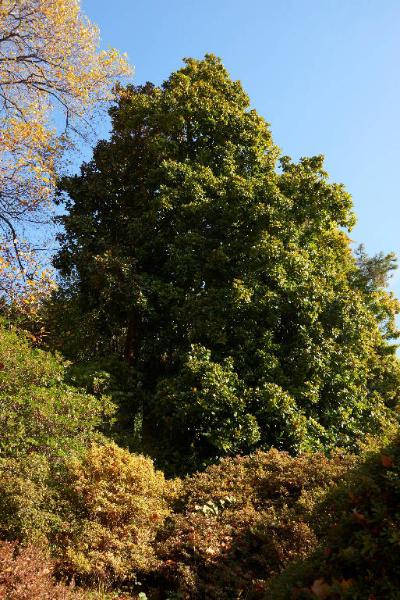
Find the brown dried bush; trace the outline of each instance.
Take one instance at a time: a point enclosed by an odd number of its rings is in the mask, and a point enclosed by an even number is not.
[[[176,506],[175,515],[168,522],[159,538],[158,553],[163,562],[159,570],[165,588],[169,587],[185,599],[231,600],[237,598],[261,598],[271,577],[282,571],[291,560],[307,557],[317,544],[319,528],[329,515],[311,518],[315,505],[324,495],[329,487],[339,480],[355,461],[354,457],[334,456],[331,460],[320,454],[302,455],[294,458],[285,453],[272,450],[245,457],[230,458],[184,480],[180,498]]]
[[[89,597],[84,593],[55,582],[52,576],[53,568],[52,564],[39,549],[33,546],[19,547],[14,543],[1,541],[0,546],[0,599],[5,600],[83,600]]]

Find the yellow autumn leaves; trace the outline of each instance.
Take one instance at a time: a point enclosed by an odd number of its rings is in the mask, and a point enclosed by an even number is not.
[[[29,222],[28,232],[47,221],[57,172],[66,150],[74,147],[76,136],[87,131],[93,111],[112,98],[114,84],[122,77],[129,75],[131,70],[125,58],[117,50],[99,51],[99,30],[82,13],[79,0],[2,0],[0,10],[0,254],[3,258],[0,268],[0,290],[6,294],[11,280],[23,287],[23,281],[37,277],[36,269],[25,262],[37,261],[32,244],[29,252],[27,242],[22,249],[17,242],[23,228]]]

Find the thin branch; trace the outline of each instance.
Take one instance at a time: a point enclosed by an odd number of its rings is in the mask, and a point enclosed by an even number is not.
[[[0,219],[2,219],[10,229],[12,236],[12,240],[18,264],[20,268],[23,275],[24,275],[25,271],[23,264],[21,260],[19,250],[17,244],[17,236],[16,231],[11,222],[8,218],[1,214],[0,215]]]

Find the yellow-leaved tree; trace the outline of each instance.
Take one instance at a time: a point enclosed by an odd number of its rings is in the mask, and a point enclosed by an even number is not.
[[[82,13],[79,0],[0,0],[0,296],[12,301],[23,296],[25,304],[35,303],[39,289],[48,286],[47,272],[40,272],[34,246],[29,236],[39,224],[48,221],[56,175],[66,150],[74,147],[78,136],[87,132],[93,112],[111,100],[114,84],[122,77],[129,75],[131,70],[124,56],[114,49],[104,51],[99,49],[99,29]]]

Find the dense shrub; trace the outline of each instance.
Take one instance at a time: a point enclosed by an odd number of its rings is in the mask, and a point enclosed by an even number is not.
[[[307,556],[317,545],[320,522],[314,515],[314,508],[332,484],[338,481],[356,460],[353,456],[338,456],[328,459],[320,454],[302,455],[296,458],[275,450],[266,453],[260,452],[250,456],[223,460],[217,465],[184,480],[174,515],[167,523],[158,539],[158,556],[164,561],[159,569],[165,588],[169,587],[186,599],[202,598],[231,600],[235,598],[261,598],[269,579],[281,571],[291,560]]]
[[[58,489],[62,481],[63,461],[66,455],[75,452],[82,452],[87,444],[101,438],[97,430],[112,412],[111,402],[104,398],[99,398],[66,384],[67,365],[57,356],[33,347],[27,333],[15,330],[1,320],[0,328],[0,536],[6,539],[46,543],[54,532],[63,527],[63,512]]]
[[[345,488],[337,490],[329,496],[319,509],[329,511],[335,515],[332,527],[328,529],[325,542],[306,563],[296,564],[274,582],[264,599],[285,600],[311,600],[317,598],[325,600],[395,600],[400,598],[400,445],[398,441],[375,455],[353,472]]]
[[[0,599],[5,600],[123,600],[136,599],[141,597],[117,593],[107,593],[96,589],[90,590],[80,589],[72,585],[67,585],[56,581],[53,576],[54,564],[40,548],[32,545],[20,546],[15,543],[0,541]]]
[[[42,552],[33,546],[19,548],[15,543],[0,542],[0,597],[4,600],[82,600],[90,598],[82,592],[75,591],[61,584],[56,584],[52,577],[53,565]]]
[[[26,336],[22,333],[8,329],[4,323],[0,323],[0,457],[12,457],[34,451],[48,457],[59,457],[67,452],[81,448],[94,437],[95,430],[112,411],[111,404],[65,384],[65,364],[56,356],[38,349],[32,348]]]
[[[55,356],[32,347],[24,334],[7,329],[3,324],[0,328],[0,424],[3,432],[0,441],[0,539],[26,543],[26,549],[3,542],[0,553],[4,565],[0,591],[4,597],[19,600],[35,597],[36,589],[44,590],[41,597],[67,598],[76,591],[52,584],[51,573],[32,544],[46,548],[54,555],[58,576],[87,585],[99,584],[118,590],[123,584],[135,595],[139,578],[150,598],[167,597],[167,590],[183,599],[225,600],[239,598],[277,598],[376,599],[399,598],[400,572],[396,559],[400,537],[400,447],[396,443],[359,466],[359,460],[350,455],[301,454],[295,458],[277,450],[224,460],[180,482],[166,482],[162,473],[155,470],[151,460],[106,442],[96,431],[111,414],[109,396],[126,393],[106,370],[97,368],[66,371],[66,365]],[[197,377],[230,402],[241,402],[234,392],[236,376],[224,377],[218,365],[210,371],[202,359],[195,360],[187,374],[197,393],[198,406],[187,401],[186,415],[201,409],[201,389]],[[222,419],[224,402],[220,402],[221,416],[206,412],[202,431],[216,434],[213,442],[224,447],[224,436],[212,419]],[[97,396],[78,390],[82,384]],[[170,389],[159,390],[167,401]]]
[[[61,508],[56,482],[57,477],[47,458],[36,453],[30,453],[29,455],[15,458],[0,459],[0,538],[11,540],[22,540],[32,543],[46,544],[52,532],[62,527]]]
[[[61,573],[88,582],[97,581],[118,583],[126,581],[135,582],[137,572],[146,573],[155,568],[157,561],[152,544],[156,534],[169,512],[166,499],[169,488],[162,473],[154,469],[152,461],[140,455],[134,455],[112,443],[106,445],[90,447],[82,458],[72,458],[66,462],[64,501],[68,507],[68,521],[63,532],[57,538],[57,549]]]
[[[25,456],[0,460],[0,538],[40,544],[50,550],[56,560],[58,575],[90,585],[96,583],[118,587],[121,582],[135,583],[137,573],[144,574],[155,569],[158,563],[154,549],[154,538],[169,512],[167,499],[173,491],[174,485],[166,482],[162,473],[154,469],[152,461],[140,455],[134,455],[112,443],[104,445],[92,445],[84,452],[69,456],[54,465],[46,457],[33,453]]]

